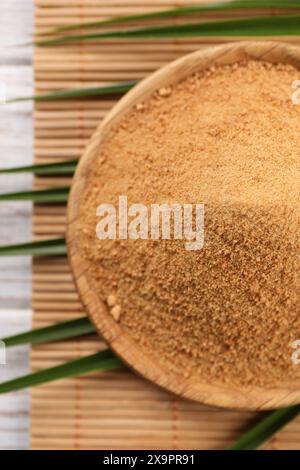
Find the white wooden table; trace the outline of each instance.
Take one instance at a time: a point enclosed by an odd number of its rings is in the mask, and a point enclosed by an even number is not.
[[[12,97],[32,94],[32,48],[14,48],[13,45],[26,42],[32,33],[33,15],[33,0],[0,0],[0,92],[5,84],[8,98]],[[30,328],[31,317],[30,302],[31,287],[30,282],[30,258],[0,258],[0,337],[10,335]],[[28,103],[8,105],[0,105],[0,167],[6,167],[30,164],[32,160],[32,104]],[[29,422],[28,415],[29,403],[27,391],[0,396],[0,449],[27,449],[29,444],[28,434]],[[31,240],[31,205],[27,203],[0,203],[0,245]],[[6,365],[0,365],[0,381],[28,373],[28,348],[18,347],[7,351]],[[31,175],[0,175],[0,193],[30,188],[31,182]]]

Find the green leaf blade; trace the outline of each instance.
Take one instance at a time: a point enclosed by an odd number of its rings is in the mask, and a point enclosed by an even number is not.
[[[122,367],[122,362],[117,358],[114,355],[111,351],[106,350],[101,352],[65,363],[48,369],[39,371],[22,377],[5,382],[0,384],[0,394],[7,393],[51,382],[57,380],[85,374],[92,372],[118,369]]]
[[[14,245],[0,246],[0,257],[3,256],[59,256],[66,255],[67,253],[65,238],[56,238],[58,239],[44,240],[40,241]]]
[[[63,161],[58,163],[54,163],[35,165],[16,167],[7,168],[3,169],[0,169],[0,175],[3,174],[27,173],[31,173],[39,175],[46,175],[73,174],[75,170],[78,163],[78,159],[73,159],[75,160],[71,160]]]
[[[50,29],[40,34],[42,36],[61,33],[84,28],[99,28],[110,25],[129,23],[135,21],[153,20],[158,19],[189,16],[193,14],[197,14],[211,12],[216,12],[234,10],[261,9],[273,8],[280,9],[295,9],[300,8],[299,0],[289,0],[285,1],[279,0],[224,0],[222,1],[204,3],[182,7],[168,9],[161,11],[157,11],[150,13],[115,17],[104,20],[89,22],[83,22]]]
[[[39,190],[19,192],[12,193],[0,194],[0,201],[31,201],[37,203],[62,203],[67,202],[70,188],[68,187],[61,187],[57,188],[52,188],[44,190]]]
[[[7,101],[7,104],[12,103],[26,101],[44,102],[49,101],[64,100],[82,98],[90,98],[100,96],[120,95],[128,91],[139,82],[135,80],[136,81],[123,82],[105,86],[88,88],[81,88],[69,90],[63,90],[46,94],[26,97],[20,97]]]
[[[60,323],[43,328],[37,329],[2,339],[0,340],[4,343],[6,347],[10,347],[27,344],[39,344],[69,339],[76,337],[95,333],[95,328],[86,316],[81,318]]]
[[[203,23],[197,23],[174,25],[150,27],[112,31],[100,33],[77,35],[64,36],[47,40],[36,41],[34,45],[43,46],[58,45],[68,43],[93,40],[116,39],[153,39],[168,38],[226,36],[230,37],[241,36],[269,36],[296,35],[300,34],[300,15],[294,15],[292,16],[275,16],[261,17],[216,21],[211,21]]]
[[[292,420],[300,413],[300,405],[295,406],[287,408],[280,409],[270,413],[270,414],[253,427],[250,431],[247,432],[231,447],[227,450],[253,450],[259,448],[263,444]]]

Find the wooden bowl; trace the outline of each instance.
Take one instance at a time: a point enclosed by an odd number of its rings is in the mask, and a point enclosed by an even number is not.
[[[116,125],[133,106],[146,99],[157,89],[180,81],[194,72],[205,69],[216,64],[231,64],[247,59],[263,60],[268,62],[291,64],[300,70],[300,48],[281,43],[271,42],[244,42],[229,44],[195,52],[187,55],[163,67],[138,84],[117,103],[98,127],[91,139],[77,167],[70,194],[68,208],[67,244],[70,260],[76,285],[81,299],[90,318],[96,326],[98,332],[121,359],[137,372],[153,382],[181,396],[211,405],[244,409],[269,409],[287,406],[300,402],[300,382],[287,385],[283,383],[279,388],[267,389],[256,386],[239,386],[209,384],[190,378],[185,378],[167,370],[142,351],[137,343],[130,338],[108,312],[106,306],[99,298],[89,282],[89,264],[80,251],[79,239],[81,230],[79,217],[81,196],[86,184],[86,177],[93,168],[94,161],[101,149],[101,143],[112,127]]]

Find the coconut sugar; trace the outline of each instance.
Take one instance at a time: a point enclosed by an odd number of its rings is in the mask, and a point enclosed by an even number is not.
[[[120,326],[155,361],[184,376],[195,376],[208,383],[227,383],[273,387],[300,379],[300,367],[293,366],[291,343],[300,338],[299,239],[300,215],[300,106],[294,105],[291,99],[293,81],[300,78],[300,73],[291,66],[251,61],[230,66],[220,66],[191,76],[179,84],[159,90],[147,101],[139,104],[104,141],[97,160],[88,177],[88,185],[81,202],[81,247],[91,266],[89,271],[90,283]],[[97,224],[96,207],[103,202],[117,206],[119,195],[126,195],[129,203],[141,203],[147,206],[156,203],[205,204],[205,242],[203,250],[186,251],[183,240],[98,240],[94,232]]]

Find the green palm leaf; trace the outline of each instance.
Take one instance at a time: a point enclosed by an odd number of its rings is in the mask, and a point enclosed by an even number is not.
[[[277,432],[281,429],[297,416],[300,412],[300,405],[297,406],[280,409],[270,413],[270,414],[253,427],[250,431],[247,432],[231,447],[227,450],[253,450],[258,448]]]
[[[57,239],[53,239],[14,245],[0,246],[0,256],[24,256],[28,255],[33,256],[53,256],[66,255],[67,252],[65,240],[64,238],[59,238]]]
[[[6,393],[50,382],[56,380],[80,375],[96,371],[113,370],[122,367],[121,361],[113,355],[112,351],[106,350],[101,352],[62,364],[45,370],[40,371],[18,378],[0,384],[0,394]]]
[[[223,1],[204,3],[182,7],[163,10],[150,13],[125,16],[119,16],[107,19],[83,23],[85,22],[59,27],[50,29],[41,33],[41,35],[46,35],[60,33],[75,30],[81,28],[96,28],[109,25],[139,21],[167,18],[171,18],[181,16],[186,16],[201,13],[223,11],[238,9],[238,10],[253,9],[264,9],[268,8],[285,9],[293,9],[300,8],[300,4],[299,0],[281,1],[283,0],[233,0],[229,1]]]
[[[0,194],[0,201],[31,201],[37,203],[59,203],[68,201],[68,196],[70,188],[68,187],[59,187],[57,188],[53,188],[42,190],[38,190],[12,193]]]
[[[132,88],[138,81],[130,81],[104,86],[98,87],[84,88],[80,88],[68,90],[63,90],[46,94],[26,97],[20,97],[9,100],[5,103],[12,103],[24,101],[28,101],[32,100],[37,102],[52,101],[66,99],[86,98],[91,97],[111,95],[117,94],[122,94],[126,92]]]
[[[31,173],[39,175],[51,175],[68,174],[72,174],[75,170],[78,163],[78,159],[73,159],[75,160],[70,160],[64,161],[57,163],[52,163],[36,165],[16,167],[0,169],[0,174],[21,173]]]
[[[292,16],[274,16],[239,19],[220,21],[213,21],[202,23],[174,25],[110,31],[99,33],[63,36],[59,38],[36,41],[34,44],[38,46],[46,46],[63,44],[81,41],[91,41],[107,39],[150,39],[169,38],[192,37],[231,36],[269,36],[296,35],[300,34],[300,16],[294,15]]]
[[[11,347],[26,344],[39,344],[68,339],[93,333],[95,332],[95,328],[86,316],[81,318],[60,323],[43,328],[36,329],[16,335],[4,338],[0,340],[4,343],[6,347]]]

